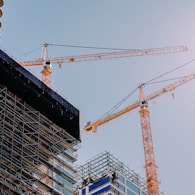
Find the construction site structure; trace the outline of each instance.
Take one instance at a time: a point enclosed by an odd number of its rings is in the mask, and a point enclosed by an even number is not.
[[[79,116],[79,110],[62,97],[39,80],[11,58],[4,52],[0,49],[0,194],[7,195],[62,195],[64,194],[69,195],[74,194],[75,175],[76,171],[74,165],[77,159],[77,151],[80,141]]]
[[[143,143],[145,160],[146,181],[147,187],[147,191],[148,195],[158,195],[160,194],[159,187],[159,183],[157,173],[157,167],[155,162],[154,151],[150,121],[150,115],[148,107],[148,101],[150,101],[162,95],[167,93],[188,82],[195,78],[195,73],[191,74],[183,77],[163,88],[145,97],[144,95],[143,88],[143,84],[139,86],[139,101],[137,101],[133,104],[130,105],[119,111],[109,115],[92,123],[89,122],[84,128],[84,130],[88,132],[89,131],[96,132],[98,126],[100,126],[127,113],[139,107],[140,107],[140,116],[142,132]]]
[[[184,46],[178,46],[164,47],[158,48],[140,49],[134,50],[136,49],[111,52],[100,53],[92,54],[81,55],[75,56],[57,57],[53,58],[49,58],[48,53],[48,45],[50,44],[44,44],[43,49],[43,54],[42,59],[32,60],[34,61],[18,62],[23,66],[27,66],[25,67],[32,66],[42,66],[43,68],[41,72],[43,82],[50,87],[51,87],[51,66],[54,64],[58,64],[60,68],[64,63],[81,62],[88,61],[101,60],[119,58],[123,58],[140,56],[155,55],[172,53],[181,52],[185,52],[189,49],[188,48]]]
[[[145,184],[145,180],[136,173],[113,155],[110,152],[106,151],[88,160],[85,164],[78,167],[77,177],[77,181],[76,186],[78,195],[98,195],[102,194],[109,195],[147,195],[147,188]]]

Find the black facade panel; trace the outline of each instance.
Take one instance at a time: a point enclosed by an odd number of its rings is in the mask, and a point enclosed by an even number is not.
[[[64,129],[70,134],[77,139],[80,140],[79,112],[79,110],[72,105],[58,94],[43,83],[11,58],[0,49],[0,84],[4,85],[11,91],[22,99],[35,109],[37,110],[59,126]]]

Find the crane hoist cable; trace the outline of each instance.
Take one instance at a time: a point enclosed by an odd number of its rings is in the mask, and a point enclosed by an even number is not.
[[[172,69],[166,72],[151,79],[146,82],[142,83],[142,87],[143,86],[159,83],[166,82],[173,80],[176,80],[181,79],[186,77],[179,77],[175,78],[167,79],[156,81],[154,80],[156,80],[163,77],[164,76],[165,76],[177,70],[186,66],[195,61],[195,59],[191,59],[193,60],[190,60],[183,64],[179,65]],[[139,86],[137,87],[133,90],[118,103],[114,106],[101,117],[99,119],[105,118],[105,117],[110,115],[120,107],[123,103],[139,89]]]
[[[27,52],[25,52],[25,53],[18,56],[15,58],[18,59],[24,57],[25,57],[30,54],[35,53],[33,52],[37,51],[43,47],[44,46],[41,46],[37,47]]]
[[[138,89],[138,87],[136,88],[130,93],[126,96],[118,103],[114,106],[108,111],[99,119],[101,119],[107,116],[108,116],[118,109],[125,101],[135,93]]]
[[[38,50],[42,48],[43,48],[44,45],[47,44],[49,46],[56,46],[61,47],[76,48],[89,49],[104,50],[118,50],[118,51],[122,50],[120,51],[124,50],[124,51],[126,50],[139,51],[139,49],[135,49],[123,48],[115,48],[105,47],[89,46],[76,45],[62,44],[61,44],[45,43],[45,44],[42,45],[20,55],[15,58],[17,59],[23,57],[25,57],[30,54],[33,53]]]
[[[118,51],[122,50],[126,51],[124,50],[140,51],[140,49],[136,49],[122,48],[116,48],[104,47],[90,46],[73,45],[61,44],[53,44],[47,43],[48,46],[54,46],[65,47],[76,48],[89,49],[104,50],[118,50]]]
[[[180,65],[175,67],[175,68],[172,69],[162,74],[157,76],[152,79],[151,79],[146,82],[145,81],[145,85],[152,82],[153,81],[158,79],[166,75],[168,75],[168,74],[173,72],[185,66],[186,66],[191,63],[195,61],[195,59],[192,59],[188,61],[183,64]]]

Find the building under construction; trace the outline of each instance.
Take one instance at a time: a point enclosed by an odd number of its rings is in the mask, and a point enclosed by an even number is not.
[[[0,194],[13,195],[17,194],[19,195],[24,194],[29,195],[33,194],[48,195],[74,194],[73,187],[76,182],[74,176],[76,171],[72,165],[76,160],[76,152],[80,141],[79,118],[79,110],[72,105],[58,94],[52,90],[2,51],[0,49]]]
[[[77,177],[77,189],[79,195],[98,195],[102,194],[109,195],[147,195],[147,191],[146,187],[145,180],[142,178],[127,166],[112,155],[108,152],[103,152],[90,160],[85,164],[78,168]]]

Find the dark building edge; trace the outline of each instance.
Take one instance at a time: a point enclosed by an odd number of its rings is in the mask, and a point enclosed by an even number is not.
[[[54,91],[51,89],[32,74],[15,61],[4,52],[0,49],[0,83],[5,86],[11,91],[25,101],[31,106],[47,117],[56,124],[67,131],[71,135],[78,140],[80,140],[80,133],[79,110]]]

